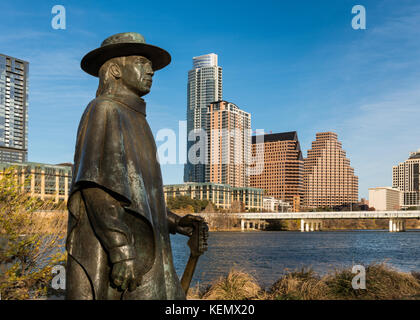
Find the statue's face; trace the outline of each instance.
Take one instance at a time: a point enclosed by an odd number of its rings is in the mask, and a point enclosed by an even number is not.
[[[151,61],[145,57],[139,56],[127,56],[125,66],[122,67],[122,75],[121,79],[127,88],[141,96],[142,96],[150,92],[150,90],[152,83],[152,78],[154,74]]]

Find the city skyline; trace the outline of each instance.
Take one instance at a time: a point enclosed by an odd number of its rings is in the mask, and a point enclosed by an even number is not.
[[[3,5],[7,14],[2,22],[1,53],[31,62],[29,109],[29,161],[49,163],[72,162],[77,124],[87,102],[93,99],[97,84],[96,79],[83,74],[79,67],[80,59],[88,50],[96,47],[102,39],[116,32],[131,30],[144,34],[147,41],[152,41],[167,49],[173,56],[172,64],[165,70],[155,75],[152,94],[146,97],[148,116],[154,133],[163,128],[177,128],[179,121],[185,120],[186,72],[190,69],[192,57],[211,52],[217,53],[224,70],[224,99],[234,102],[253,115],[253,129],[277,132],[297,131],[305,157],[315,132],[333,131],[338,133],[359,178],[360,196],[367,198],[368,188],[392,185],[392,166],[405,160],[407,153],[420,148],[416,120],[419,116],[420,80],[420,45],[417,40],[420,30],[420,6],[408,1],[364,1],[367,12],[367,30],[352,30],[351,25],[353,1],[317,3],[302,2],[275,4],[271,2],[263,2],[252,10],[245,1],[239,9],[233,4],[223,3],[224,10],[232,20],[210,25],[206,22],[214,18],[214,10],[203,11],[202,19],[189,21],[188,3],[173,4],[169,2],[162,6],[146,5],[141,11],[135,2],[120,4],[104,1],[101,6],[79,2],[63,3],[67,13],[67,29],[58,31],[51,28],[51,6],[20,1]],[[162,166],[164,184],[181,183],[183,179],[183,164]],[[14,25],[11,17],[18,17],[22,23]],[[243,23],[251,17],[256,17],[251,24]]]

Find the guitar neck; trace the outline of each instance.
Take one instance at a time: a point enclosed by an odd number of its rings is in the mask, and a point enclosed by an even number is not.
[[[185,295],[187,295],[190,284],[196,267],[198,260],[199,256],[193,256],[191,253],[188,261],[181,280],[181,286],[184,291]]]

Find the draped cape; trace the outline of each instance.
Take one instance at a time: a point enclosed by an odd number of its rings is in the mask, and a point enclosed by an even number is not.
[[[73,178],[68,204],[69,214],[68,236],[66,246],[68,252],[84,269],[92,285],[95,298],[106,299],[109,291],[109,282],[110,266],[105,249],[101,244],[89,220],[81,190],[87,186],[96,186],[104,190],[119,200],[126,213],[121,225],[118,222],[111,226],[115,231],[126,232],[127,227],[135,239],[136,261],[137,271],[145,274],[141,286],[133,293],[127,294],[126,299],[181,299],[185,298],[173,265],[160,167],[156,157],[156,146],[149,126],[145,118],[145,102],[140,98],[110,95],[96,98],[86,108],[79,125],[74,159]]]

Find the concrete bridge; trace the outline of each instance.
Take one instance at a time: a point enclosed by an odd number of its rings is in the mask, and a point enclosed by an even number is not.
[[[300,231],[305,232],[318,231],[322,230],[322,221],[332,219],[389,219],[389,232],[398,232],[405,231],[405,223],[406,219],[420,219],[420,210],[415,211],[351,211],[329,212],[268,212],[246,213],[230,213],[229,217],[235,218],[241,220],[241,229],[246,230],[251,228],[255,229],[258,225],[258,229],[265,228],[266,223],[261,222],[267,220],[301,220],[301,226]],[[221,214],[215,213],[200,213],[200,216],[206,217],[216,216]]]
[[[322,230],[322,221],[332,219],[389,219],[389,232],[398,232],[405,231],[405,221],[408,219],[420,219],[420,210],[414,211],[352,211],[330,212],[272,212],[242,213],[235,213],[223,214],[224,217],[231,217],[241,220],[241,229],[246,230],[251,229],[264,230],[267,224],[266,220],[300,220],[301,224],[300,231],[305,232],[318,231]],[[53,215],[62,214],[67,215],[67,211],[52,210],[37,212],[46,215]],[[221,213],[201,213],[197,215],[204,217],[220,217]]]

